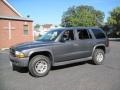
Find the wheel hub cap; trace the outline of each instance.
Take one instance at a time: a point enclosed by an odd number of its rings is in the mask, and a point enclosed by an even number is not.
[[[38,61],[35,66],[35,69],[37,73],[42,73],[46,72],[47,68],[47,62],[45,61]]]
[[[102,53],[98,53],[97,56],[97,61],[99,62],[103,61],[103,57],[104,58]]]

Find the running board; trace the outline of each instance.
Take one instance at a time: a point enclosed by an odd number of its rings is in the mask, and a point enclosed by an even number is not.
[[[53,66],[57,66],[69,64],[75,63],[83,61],[91,60],[93,58],[91,57],[86,57],[88,58],[77,59],[68,61],[58,62],[53,63]]]

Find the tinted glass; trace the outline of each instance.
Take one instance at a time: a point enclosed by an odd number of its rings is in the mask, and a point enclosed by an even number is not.
[[[87,30],[85,29],[78,29],[77,31],[79,39],[89,39],[89,35]]]
[[[97,29],[92,29],[93,32],[96,38],[97,39],[101,39],[105,38],[105,34],[101,31],[103,30]]]

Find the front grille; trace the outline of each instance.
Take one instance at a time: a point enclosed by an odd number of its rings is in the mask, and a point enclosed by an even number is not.
[[[10,48],[10,54],[13,56],[15,56],[15,50],[12,48]]]

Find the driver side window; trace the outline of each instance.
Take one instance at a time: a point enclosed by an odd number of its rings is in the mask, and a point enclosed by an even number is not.
[[[63,41],[69,41],[74,40],[74,35],[73,30],[66,30],[63,35],[62,38]]]

